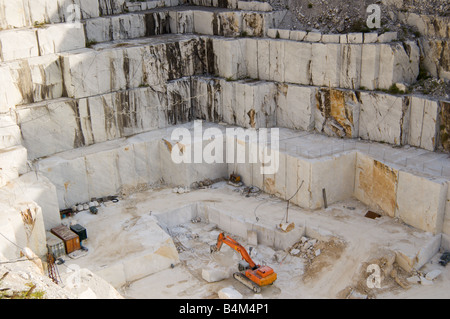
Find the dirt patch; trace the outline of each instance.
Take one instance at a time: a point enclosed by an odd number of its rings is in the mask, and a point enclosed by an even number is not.
[[[320,255],[314,257],[310,259],[308,257],[305,267],[303,278],[302,278],[305,283],[308,283],[319,277],[322,272],[326,269],[332,267],[335,261],[339,259],[345,249],[346,245],[345,242],[335,237],[334,237],[327,241],[318,241],[314,248],[316,251],[320,249]]]

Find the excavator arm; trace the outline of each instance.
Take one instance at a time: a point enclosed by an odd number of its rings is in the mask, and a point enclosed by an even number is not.
[[[211,252],[221,251],[220,250],[221,248],[224,243],[226,244],[241,254],[243,260],[245,260],[249,265],[251,269],[253,269],[257,267],[257,266],[253,261],[248,253],[245,248],[236,241],[230,237],[225,235],[224,233],[220,233],[218,237],[216,245],[212,245],[211,248]]]

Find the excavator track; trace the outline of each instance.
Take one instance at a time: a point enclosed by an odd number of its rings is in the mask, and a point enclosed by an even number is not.
[[[256,284],[249,279],[243,274],[239,272],[237,272],[233,274],[234,279],[235,279],[243,284],[250,289],[255,293],[260,293],[261,291],[261,287]]]

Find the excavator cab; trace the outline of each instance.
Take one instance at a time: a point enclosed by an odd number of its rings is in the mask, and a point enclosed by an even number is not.
[[[216,245],[212,245],[210,248],[210,253],[219,252],[224,242],[226,244],[241,254],[242,259],[238,266],[239,272],[234,273],[233,277],[255,292],[256,293],[260,293],[262,287],[272,284],[277,279],[277,275],[271,267],[258,265],[254,263],[250,256],[243,246],[233,239],[221,232],[218,237]]]

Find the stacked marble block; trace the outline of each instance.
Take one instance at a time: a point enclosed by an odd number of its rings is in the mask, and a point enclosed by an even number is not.
[[[285,11],[273,11],[267,12],[255,11],[233,10],[222,11],[220,10],[209,10],[199,7],[173,7],[163,9],[141,12],[137,11],[129,14],[95,18],[86,20],[85,22],[87,41],[93,43],[108,42],[108,41],[129,39],[147,36],[166,34],[177,34],[194,33],[206,35],[212,35],[232,37],[236,37],[244,35],[251,36],[262,37],[266,35],[269,28],[276,26],[282,19],[286,13]]]

